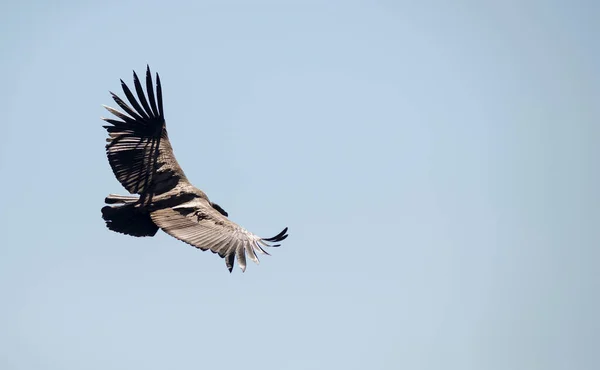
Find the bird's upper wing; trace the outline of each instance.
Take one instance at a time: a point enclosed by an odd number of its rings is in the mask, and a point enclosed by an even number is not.
[[[106,151],[109,162],[114,173],[119,182],[131,193],[143,194],[147,192],[160,193],[170,190],[181,180],[187,180],[175,157],[166,132],[162,98],[162,90],[159,76],[156,73],[156,97],[154,91],[151,73],[148,66],[146,74],[146,81],[147,99],[142,86],[135,72],[133,74],[135,88],[139,102],[125,83],[121,80],[122,89],[130,105],[126,103],[115,94],[111,92],[112,98],[124,112],[105,106],[105,108],[119,119],[102,118],[110,125],[103,126],[109,133],[107,140]]]
[[[209,250],[225,259],[227,267],[231,273],[235,257],[240,267],[245,272],[246,264],[246,253],[255,263],[259,263],[257,254],[268,254],[262,247],[277,247],[271,243],[282,241],[287,237],[287,228],[274,237],[270,238],[261,238],[249,232],[222,215],[209,205],[207,201],[199,197],[189,202],[170,208],[159,209],[151,213],[152,221],[168,234],[197,248],[204,250]]]

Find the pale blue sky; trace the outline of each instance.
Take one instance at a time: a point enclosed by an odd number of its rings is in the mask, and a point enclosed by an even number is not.
[[[590,370],[600,368],[600,273],[600,179],[598,173],[600,127],[600,3],[596,1],[286,1],[236,2],[36,1],[0,5],[1,103],[0,188],[0,369],[357,369]],[[114,178],[104,155],[103,104],[112,104],[108,91],[120,91],[119,77],[131,84],[131,69],[142,72],[147,63],[162,76],[168,129],[178,160],[191,180],[230,213],[230,218],[260,235],[272,236],[288,225],[291,237],[259,265],[228,273],[222,258],[198,251],[160,232],[155,238],[136,239],[107,231],[99,213],[107,193],[126,193]]]

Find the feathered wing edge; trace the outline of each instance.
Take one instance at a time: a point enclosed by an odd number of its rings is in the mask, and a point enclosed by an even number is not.
[[[287,232],[288,228],[286,227],[282,232],[275,237],[266,239],[267,238],[260,238],[253,241],[243,242],[239,241],[239,245],[233,245],[226,251],[216,251],[210,250],[214,253],[218,253],[220,257],[224,258],[228,270],[231,273],[233,269],[235,259],[237,259],[240,269],[245,273],[246,265],[246,252],[251,260],[257,264],[261,263],[256,253],[267,255],[271,255],[262,247],[279,247],[281,244],[271,244],[272,241],[281,241],[287,238]],[[244,245],[247,243],[247,247]]]
[[[131,193],[141,194],[147,191],[155,171],[162,132],[165,124],[162,97],[162,89],[159,75],[156,73],[156,98],[154,93],[152,76],[148,65],[146,75],[146,82],[147,98],[141,83],[134,70],[133,75],[134,83],[137,99],[127,85],[121,80],[122,89],[130,105],[129,105],[114,93],[110,92],[113,99],[124,112],[104,105],[107,110],[119,119],[101,118],[110,125],[103,126],[109,133],[108,143],[106,149],[108,159],[114,174],[121,184]]]
[[[247,252],[251,260],[257,264],[261,263],[255,252],[265,255],[271,255],[262,247],[279,247],[281,244],[273,244],[271,243],[285,240],[288,236],[287,232],[288,228],[286,226],[279,234],[271,238],[261,238],[254,241],[254,245],[251,245],[247,248],[237,248],[234,253],[225,254],[219,253],[220,256],[225,259],[226,266],[231,274],[234,263],[234,258],[237,258],[238,264],[242,270],[242,272],[245,272],[246,266],[246,257],[244,252]]]
[[[279,242],[285,240],[288,236],[287,232],[288,228],[286,226],[280,233],[273,237],[269,238],[262,238],[261,240],[265,242]],[[275,245],[269,245],[272,247],[277,247],[281,245],[279,244]]]

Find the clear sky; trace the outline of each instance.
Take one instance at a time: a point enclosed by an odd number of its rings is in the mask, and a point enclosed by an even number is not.
[[[600,273],[600,179],[598,173],[600,119],[600,2],[596,1],[177,1],[41,1],[3,2],[0,6],[1,125],[0,164],[0,368],[8,370],[153,369],[357,369],[590,370],[600,368]],[[229,274],[222,259],[184,244],[161,232],[155,238],[134,238],[107,231],[99,213],[107,193],[127,194],[112,174],[104,153],[105,136],[100,116],[108,116],[100,104],[113,104],[108,91],[120,92],[119,77],[131,84],[133,68],[142,73],[147,63],[162,76],[167,125],[176,156],[192,182],[228,211],[231,219],[261,236],[272,236],[289,225],[290,238],[257,266]]]

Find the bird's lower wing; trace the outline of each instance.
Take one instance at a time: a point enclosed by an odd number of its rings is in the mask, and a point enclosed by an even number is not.
[[[197,203],[157,210],[151,213],[152,221],[168,234],[178,239],[204,251],[209,250],[225,259],[227,267],[231,273],[236,258],[241,269],[245,272],[246,264],[246,255],[258,265],[259,261],[257,254],[269,254],[262,248],[279,246],[271,243],[283,240],[287,237],[287,228],[276,237],[265,239],[259,237],[247,231],[220,214],[210,206],[207,206]]]

